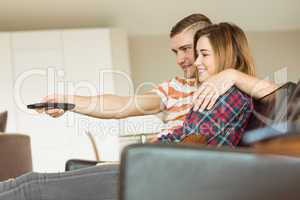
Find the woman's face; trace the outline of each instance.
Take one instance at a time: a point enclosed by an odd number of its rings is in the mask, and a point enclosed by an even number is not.
[[[198,73],[199,81],[202,82],[206,80],[209,77],[216,73],[217,69],[215,59],[215,55],[209,40],[206,36],[201,36],[197,42],[196,46],[196,50],[197,54],[198,55],[194,64],[197,68],[198,69]]]

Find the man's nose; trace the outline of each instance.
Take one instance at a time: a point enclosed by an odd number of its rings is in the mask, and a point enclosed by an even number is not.
[[[182,53],[178,53],[177,56],[176,60],[178,65],[180,65],[184,63],[185,61],[185,55]]]

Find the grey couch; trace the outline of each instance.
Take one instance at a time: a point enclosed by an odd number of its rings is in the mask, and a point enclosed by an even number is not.
[[[265,200],[269,199],[276,200],[296,200],[300,199],[300,157],[293,157],[273,155],[256,154],[248,150],[232,150],[227,148],[215,149],[198,146],[168,145],[135,145],[129,147],[123,152],[121,165],[120,200],[221,200]]]

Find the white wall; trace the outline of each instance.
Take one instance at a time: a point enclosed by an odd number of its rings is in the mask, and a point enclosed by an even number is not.
[[[300,78],[300,42],[300,30],[298,31],[269,32],[249,32],[248,35],[249,41],[256,63],[258,75],[261,77],[265,77],[268,76],[275,81],[280,82],[280,71],[286,68],[287,72],[287,80],[297,82]]]

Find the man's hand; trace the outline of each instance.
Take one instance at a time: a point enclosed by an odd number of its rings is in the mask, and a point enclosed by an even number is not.
[[[194,103],[193,111],[197,111],[201,112],[205,110],[206,109],[211,109],[216,102],[217,99],[232,87],[235,83],[235,70],[231,69],[228,69],[210,77],[205,81],[201,84],[197,91],[193,94],[193,105]]]
[[[66,103],[68,99],[66,96],[57,94],[51,94],[53,95],[49,95],[45,97],[44,97],[42,101],[48,103]],[[37,109],[35,110],[39,113],[44,113],[44,112],[50,116],[54,118],[60,117],[61,116],[65,113],[63,109],[48,109],[50,110],[42,109]]]

